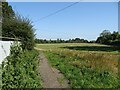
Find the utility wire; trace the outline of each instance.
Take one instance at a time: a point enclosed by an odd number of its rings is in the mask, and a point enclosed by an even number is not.
[[[49,14],[48,15],[41,18],[39,20],[41,20],[45,19],[58,13],[64,10],[73,6],[74,5],[78,4],[80,2],[75,2],[65,7],[54,12]],[[38,20],[36,21],[35,22],[39,21]]]

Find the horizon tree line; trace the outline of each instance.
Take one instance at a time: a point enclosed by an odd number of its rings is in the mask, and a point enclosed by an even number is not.
[[[120,33],[116,31],[113,31],[112,33],[108,30],[103,30],[102,34],[101,32],[99,36],[99,38],[98,36],[96,40],[87,41],[89,40],[77,38],[73,39],[65,40],[59,39],[59,38],[55,40],[51,40],[50,38],[50,40],[42,39],[37,39],[36,37],[35,42],[36,43],[42,43],[40,44],[44,43],[42,44],[47,43],[96,43],[108,45],[120,46]]]

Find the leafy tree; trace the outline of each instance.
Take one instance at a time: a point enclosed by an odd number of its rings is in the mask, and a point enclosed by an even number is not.
[[[115,30],[112,35],[111,33],[112,40],[111,44],[115,46],[119,46],[120,48],[120,36],[119,32],[115,32]]]
[[[120,46],[120,36],[119,32],[115,32],[115,30],[112,34],[110,31],[106,30],[104,30],[97,39],[96,42],[98,43],[105,44],[109,45]]]
[[[109,30],[104,30],[100,35],[101,37],[105,37],[112,34],[111,33]]]
[[[112,36],[112,40],[120,40],[120,37],[119,32],[115,32],[115,31],[110,35]]]
[[[29,50],[33,49],[34,45],[34,35],[35,37],[34,31],[35,31],[31,22],[28,18],[25,18],[19,15],[16,15],[12,9],[13,8],[9,5],[7,4],[9,3],[5,2],[1,5],[3,6],[2,10],[3,8],[3,15],[2,30],[2,36],[7,37],[17,38],[21,40],[22,46],[23,49],[27,49]]]
[[[111,36],[111,32],[107,30],[105,30],[100,34],[100,38],[99,36],[96,42],[99,43],[106,44],[110,44]]]
[[[15,14],[11,6],[7,4],[9,3],[7,2],[2,2],[2,36],[9,36],[7,35],[9,31],[8,26],[13,23],[12,20],[14,19],[15,15]],[[11,34],[8,35],[11,36]],[[5,25],[7,26],[4,26]]]
[[[2,13],[3,19],[8,18],[14,18],[15,14],[15,13],[12,8],[8,3],[9,2],[2,2]]]

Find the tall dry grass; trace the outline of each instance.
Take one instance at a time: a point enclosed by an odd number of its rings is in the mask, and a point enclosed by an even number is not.
[[[111,73],[116,74],[118,73],[118,62],[120,58],[120,52],[113,51],[113,52],[97,51],[88,51],[78,50],[74,50],[63,48],[61,47],[72,46],[105,46],[107,45],[91,44],[79,44],[74,43],[70,44],[45,44],[37,45],[37,47],[44,50],[44,51],[48,51],[56,53],[60,55],[64,55],[66,57],[73,59],[71,63],[72,64],[80,67],[85,66],[87,66],[91,68],[96,68],[100,70],[100,71],[105,70],[109,70]]]

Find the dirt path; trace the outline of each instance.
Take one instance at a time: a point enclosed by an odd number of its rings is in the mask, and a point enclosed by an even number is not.
[[[47,59],[42,52],[40,52],[39,59],[40,59],[39,72],[43,81],[43,88],[68,88],[69,87],[68,82],[69,81],[65,80],[64,76],[62,76],[64,75],[60,73],[59,70],[56,69],[51,67],[49,64]]]

